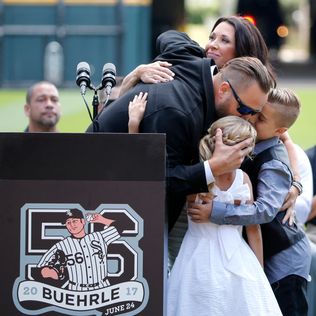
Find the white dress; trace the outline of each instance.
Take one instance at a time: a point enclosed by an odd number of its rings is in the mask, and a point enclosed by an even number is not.
[[[282,314],[269,283],[259,262],[251,249],[241,236],[242,226],[230,225],[218,225],[211,223],[194,223],[188,218],[189,225],[176,260],[168,280],[167,305],[167,316],[221,316],[248,316],[277,316]],[[240,199],[244,203],[250,196],[248,184],[243,184],[243,172],[238,168],[233,184],[227,191],[220,191],[216,186],[211,192],[218,196],[214,199],[232,204],[235,199]]]

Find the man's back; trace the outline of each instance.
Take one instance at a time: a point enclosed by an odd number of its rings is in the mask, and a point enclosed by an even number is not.
[[[157,40],[161,53],[155,60],[169,60],[173,65],[172,70],[175,74],[175,79],[167,83],[147,84],[140,83],[106,108],[99,117],[99,132],[128,132],[128,103],[140,92],[148,92],[148,99],[145,113],[140,128],[140,132],[149,133],[165,133],[167,145],[167,198],[173,201],[167,203],[177,219],[177,217],[185,200],[185,196],[193,191],[198,192],[207,190],[203,164],[199,163],[198,146],[199,140],[206,131],[212,121],[216,120],[213,86],[211,71],[211,60],[204,58],[204,50],[184,33],[173,31],[164,32]],[[92,126],[87,130],[92,132]],[[192,164],[199,164],[193,168]],[[171,226],[173,221],[169,219]]]
[[[171,60],[173,65],[172,69],[175,74],[175,79],[171,82],[152,84],[146,84],[140,83],[104,110],[99,119],[99,131],[104,132],[127,132],[128,112],[128,104],[137,93],[142,92],[148,92],[148,100],[146,110],[143,121],[150,120],[150,124],[145,125],[141,125],[140,132],[146,132],[165,133],[172,132],[165,127],[166,123],[164,121],[168,119],[168,115],[177,116],[181,119],[187,117],[196,120],[194,123],[189,120],[185,123],[196,126],[204,125],[202,129],[207,129],[209,125],[211,116],[215,115],[213,107],[208,105],[213,105],[212,77],[210,71],[211,60],[206,59],[202,59],[205,51],[183,33],[173,31],[169,31],[161,35],[158,39],[158,44],[163,50],[156,60]],[[157,116],[154,120],[151,116]],[[172,121],[173,125],[178,122]],[[163,116],[162,120],[159,115]]]

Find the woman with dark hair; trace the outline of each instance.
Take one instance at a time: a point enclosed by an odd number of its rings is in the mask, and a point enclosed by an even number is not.
[[[238,57],[249,56],[258,58],[268,69],[275,80],[271,65],[268,58],[268,49],[260,32],[255,25],[245,18],[238,16],[231,16],[227,17],[222,17],[217,20],[212,28],[211,33],[205,47],[205,56],[214,60],[219,69],[228,61],[233,58]],[[133,86],[140,81],[147,83],[167,82],[173,79],[174,74],[170,68],[172,64],[161,61],[157,61],[153,63],[140,65],[125,77],[122,84],[120,95],[122,95]]]
[[[211,31],[208,42],[205,47],[206,57],[214,59],[215,62],[220,69],[228,60],[226,55],[222,56],[222,60],[218,60],[212,53],[214,49],[215,34],[222,23],[228,24],[233,27],[234,31],[234,57],[241,57],[246,56],[255,57],[259,59],[271,72],[271,65],[269,61],[268,49],[264,40],[260,32],[254,24],[247,19],[242,17],[236,16],[232,16],[228,17],[222,17],[217,20],[214,25]]]

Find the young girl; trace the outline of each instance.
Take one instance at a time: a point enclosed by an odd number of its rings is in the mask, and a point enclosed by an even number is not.
[[[271,288],[262,268],[262,245],[259,225],[252,225],[246,228],[250,248],[242,237],[242,226],[224,225],[218,225],[208,222],[194,223],[188,218],[189,226],[182,243],[179,254],[173,267],[168,281],[167,316],[216,315],[252,315],[273,316],[282,315]],[[227,145],[233,145],[242,141],[247,138],[252,137],[255,145],[256,132],[250,123],[241,118],[234,116],[228,116],[218,120],[209,128],[208,133],[200,142],[200,150],[201,160],[209,159],[215,149],[214,138],[217,129],[221,127],[223,134],[223,142]],[[238,169],[215,178],[215,183],[210,188],[210,194],[215,200],[224,201],[228,203],[252,203],[252,192],[250,180],[242,170]],[[188,200],[199,200],[199,195],[191,195]]]

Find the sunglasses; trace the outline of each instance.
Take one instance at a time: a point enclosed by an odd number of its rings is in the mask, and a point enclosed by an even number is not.
[[[239,106],[238,105],[237,111],[242,115],[254,115],[260,112],[260,110],[256,110],[248,106],[243,103],[233,87],[232,86],[228,79],[224,80],[228,83],[231,89],[235,99],[237,102]]]

